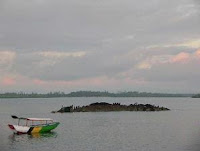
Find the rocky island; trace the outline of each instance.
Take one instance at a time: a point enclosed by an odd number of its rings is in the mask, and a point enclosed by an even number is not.
[[[57,111],[52,111],[52,113],[57,113],[74,112],[101,112],[118,111],[166,111],[170,110],[170,109],[163,107],[161,107],[149,104],[136,104],[138,103],[127,105],[122,105],[119,103],[114,103],[112,104],[104,102],[97,102],[89,105],[80,107],[81,106],[71,106],[63,107]]]

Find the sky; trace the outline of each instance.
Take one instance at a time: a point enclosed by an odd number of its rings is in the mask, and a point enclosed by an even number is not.
[[[52,91],[57,91],[68,92],[81,90],[104,91],[116,92],[121,91],[160,92],[171,93],[200,93],[200,0],[84,0],[33,0],[29,1],[25,0],[0,0],[0,92],[40,92],[44,93]]]

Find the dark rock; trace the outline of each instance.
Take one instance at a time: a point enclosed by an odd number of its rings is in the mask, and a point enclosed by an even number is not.
[[[170,109],[163,107],[161,107],[149,104],[136,104],[138,103],[127,105],[122,105],[119,103],[114,103],[112,104],[104,102],[97,102],[89,105],[80,107],[80,106],[73,107],[73,105],[71,106],[63,107],[60,110],[56,111],[52,111],[52,113],[57,113],[57,112],[61,113],[70,112],[100,112],[117,111],[167,111]]]

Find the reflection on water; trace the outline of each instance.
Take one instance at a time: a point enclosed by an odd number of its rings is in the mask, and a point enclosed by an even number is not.
[[[7,148],[3,149],[5,151],[10,151],[23,150],[36,151],[41,149],[41,145],[42,146],[47,150],[51,149],[49,147],[51,146],[51,142],[55,140],[57,136],[57,133],[55,132],[51,132],[47,133],[37,133],[29,135],[27,134],[17,135],[19,134],[13,134],[8,136]],[[36,147],[39,145],[40,147]]]
[[[40,133],[26,134],[19,135],[17,134],[13,134],[9,136],[9,140],[13,142],[28,141],[26,140],[35,139],[39,139],[43,140],[41,139],[51,138],[55,138],[57,137],[57,133],[55,132],[49,132],[45,133]]]
[[[184,98],[49,98],[47,99],[14,99],[0,100],[0,151],[47,151],[52,150],[61,151],[65,150],[70,151],[120,151],[176,151],[199,151],[200,145],[200,99]],[[56,110],[58,106],[64,105],[67,106],[72,105],[80,106],[89,104],[95,102],[107,102],[111,103],[118,102],[125,104],[133,104],[136,102],[144,104],[153,104],[170,108],[172,110],[168,112],[118,112],[84,113],[60,114],[51,114],[49,111]],[[12,134],[12,135],[6,124],[10,122],[10,113],[21,116],[34,117],[48,117],[60,122],[61,124],[53,132],[47,133],[27,135],[28,134],[20,135]]]
[[[31,137],[29,138],[46,138],[53,137],[53,138],[57,137],[57,133],[55,132],[50,132],[46,133],[36,133],[28,135]]]

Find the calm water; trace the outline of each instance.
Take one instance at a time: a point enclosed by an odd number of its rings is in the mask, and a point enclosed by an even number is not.
[[[200,150],[200,99],[182,98],[97,98],[61,98],[39,99],[0,99],[0,150],[5,151],[47,151],[51,150],[62,151],[188,151],[196,151]],[[111,112],[89,113],[77,113],[51,114],[50,111],[59,109],[63,105],[84,105],[101,101],[113,103],[115,102],[119,102],[123,104],[137,103],[148,103],[167,107],[171,109],[171,111],[157,112]],[[7,126],[8,123],[12,123],[14,121],[9,116],[13,114],[18,116],[33,117],[48,117],[60,122],[61,124],[51,133],[32,135],[13,135]]]

